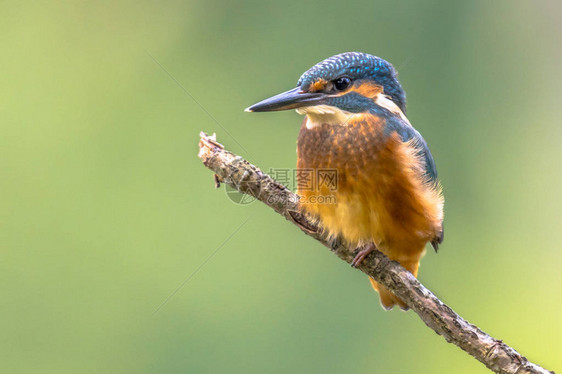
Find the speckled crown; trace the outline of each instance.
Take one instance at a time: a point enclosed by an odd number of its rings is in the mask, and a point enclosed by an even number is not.
[[[355,52],[346,52],[328,58],[318,63],[304,73],[298,81],[297,85],[306,90],[315,82],[320,79],[331,81],[343,75],[347,76],[353,80],[366,79],[372,80],[383,86],[385,94],[391,97],[404,112],[406,108],[406,96],[398,80],[397,73],[392,64],[382,58],[365,53]]]
[[[373,78],[383,76],[388,76],[396,79],[397,74],[391,63],[381,58],[369,54],[357,52],[346,52],[328,58],[318,63],[304,73],[300,78],[297,85],[302,87],[309,85],[320,78],[327,80],[332,80],[344,74],[353,79],[366,78],[368,77]]]

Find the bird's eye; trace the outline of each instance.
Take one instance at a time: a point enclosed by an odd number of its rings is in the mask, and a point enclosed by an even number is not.
[[[351,82],[351,79],[347,77],[339,77],[341,78],[337,78],[334,82],[334,86],[338,91],[342,91],[346,89],[350,86]]]

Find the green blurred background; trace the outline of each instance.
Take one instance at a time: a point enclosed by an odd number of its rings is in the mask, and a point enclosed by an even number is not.
[[[369,51],[394,63],[409,97],[408,116],[428,141],[436,160],[446,197],[446,239],[438,256],[428,251],[420,271],[420,280],[464,317],[551,370],[562,369],[561,276],[562,209],[561,88],[562,3],[558,1],[396,2],[349,2],[335,1],[283,2],[211,0],[179,2],[3,2],[0,29],[0,179],[0,293],[0,371],[4,373],[283,373],[287,372],[366,373],[487,373],[483,366],[427,328],[413,312],[383,312],[368,280],[260,204],[236,205],[213,186],[212,175],[197,159],[198,131],[217,132],[218,140],[266,170],[295,166],[295,142],[301,118],[295,113],[249,114],[242,110],[256,101],[294,86],[301,73],[322,59],[343,51]]]

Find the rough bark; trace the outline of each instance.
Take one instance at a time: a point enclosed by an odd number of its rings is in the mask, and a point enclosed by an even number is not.
[[[537,373],[553,373],[531,362],[501,340],[495,339],[461,317],[439,299],[398,263],[390,260],[382,252],[374,251],[367,256],[358,269],[374,279],[403,300],[427,325],[448,342],[454,344],[478,360],[495,373],[510,374]],[[357,251],[346,247],[340,243],[328,241],[317,227],[297,212],[298,196],[253,165],[242,158],[224,149],[222,145],[216,142],[215,135],[211,136],[201,133],[199,157],[205,166],[215,173],[215,184],[226,183],[242,193],[250,194],[296,225],[307,235],[311,236],[327,247],[342,260],[351,263]]]

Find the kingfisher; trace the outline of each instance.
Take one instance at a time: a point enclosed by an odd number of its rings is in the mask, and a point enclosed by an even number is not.
[[[304,117],[297,140],[297,193],[300,197],[299,207],[306,216],[316,222],[329,237],[340,240],[357,253],[352,262],[355,267],[373,250],[378,249],[416,276],[428,242],[437,250],[443,239],[443,212],[444,200],[434,161],[426,142],[406,117],[406,96],[393,65],[381,58],[366,53],[348,52],[330,57],[313,66],[300,77],[295,88],[264,100],[246,109],[250,112],[268,112],[294,109]],[[407,311],[407,305],[387,289],[370,278],[373,287],[379,294],[381,305],[389,311],[395,304]],[[310,189],[310,174],[298,170],[335,170],[337,177],[337,186],[317,183]]]

